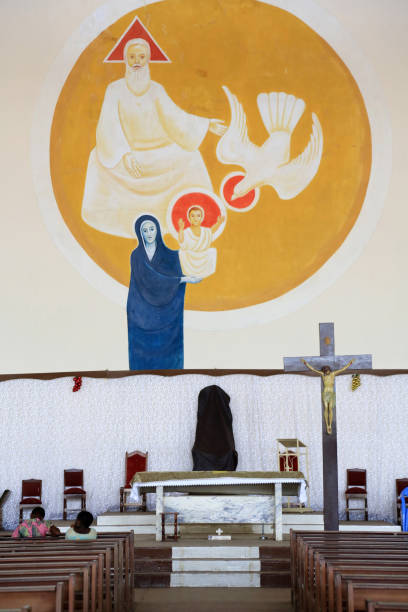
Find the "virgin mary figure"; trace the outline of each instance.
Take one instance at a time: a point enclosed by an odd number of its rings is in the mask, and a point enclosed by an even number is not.
[[[159,222],[154,216],[145,214],[140,216],[135,223],[135,230],[139,245],[131,254],[131,272],[127,304],[129,363],[130,370],[173,369],[182,369],[184,364],[183,321],[185,286],[185,282],[197,282],[201,280],[183,276],[178,251],[172,250],[164,245]]]

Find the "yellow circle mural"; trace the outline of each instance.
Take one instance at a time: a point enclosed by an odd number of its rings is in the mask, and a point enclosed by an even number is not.
[[[97,127],[108,86],[125,76],[125,64],[103,62],[137,16],[171,62],[150,63],[150,75],[180,111],[209,119],[219,119],[227,124],[246,117],[248,144],[258,167],[264,170],[249,186],[258,189],[256,205],[237,212],[228,205],[222,232],[211,245],[217,250],[216,271],[201,282],[187,287],[185,307],[191,310],[217,311],[241,308],[273,300],[299,285],[317,271],[340,247],[356,221],[364,200],[371,168],[371,143],[369,122],[361,93],[349,70],[330,46],[306,24],[289,12],[254,0],[237,1],[233,0],[168,0],[129,12],[107,28],[89,44],[77,60],[64,84],[55,108],[51,132],[50,151],[51,176],[55,198],[64,221],[79,244],[102,269],[125,286],[129,285],[130,255],[137,243],[135,239],[95,229],[82,217],[85,185],[92,184],[90,156],[97,142]],[[227,154],[228,144],[219,128],[205,132],[196,153],[208,174],[214,192],[218,197],[225,177],[235,171],[248,176],[255,171],[239,159],[235,161]],[[277,144],[268,128],[268,121],[278,122],[284,143]],[[283,99],[290,112],[289,123],[279,119],[279,105]],[[166,228],[165,243],[173,249],[179,248],[177,240]],[[287,187],[289,170],[294,172],[291,185],[300,184],[299,190]],[[309,172],[309,180],[303,180],[307,168],[311,167],[314,155],[314,170]],[[120,119],[126,133],[126,111]],[[154,212],[149,207],[147,198],[145,213]]]

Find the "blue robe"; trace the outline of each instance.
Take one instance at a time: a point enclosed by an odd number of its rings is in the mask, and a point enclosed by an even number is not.
[[[143,215],[135,222],[135,231],[140,245],[131,253],[131,273],[127,305],[129,361],[129,369],[134,370],[171,369],[182,369],[184,364],[183,320],[184,308],[185,283],[179,283],[182,275],[178,252],[170,249],[164,245],[159,224],[156,218],[150,215]],[[147,220],[152,221],[157,227],[156,248],[153,258],[149,262],[141,233],[141,224]]]

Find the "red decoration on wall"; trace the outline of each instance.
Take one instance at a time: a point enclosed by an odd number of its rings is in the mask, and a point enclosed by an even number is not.
[[[151,51],[151,62],[160,62],[158,63],[170,62],[170,60],[138,17],[136,17],[121,37],[105,59],[104,63],[119,62],[123,62],[123,53],[125,45],[129,40],[137,38],[142,38],[149,43]]]
[[[82,376],[77,376],[73,378],[74,384],[72,391],[75,392],[79,391],[82,385]]]

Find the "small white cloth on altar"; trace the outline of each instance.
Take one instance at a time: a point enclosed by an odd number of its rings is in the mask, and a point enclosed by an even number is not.
[[[300,483],[300,488],[298,497],[300,505],[301,504],[306,504],[307,502],[307,498],[306,489],[308,485],[307,485],[305,480],[303,478]]]

